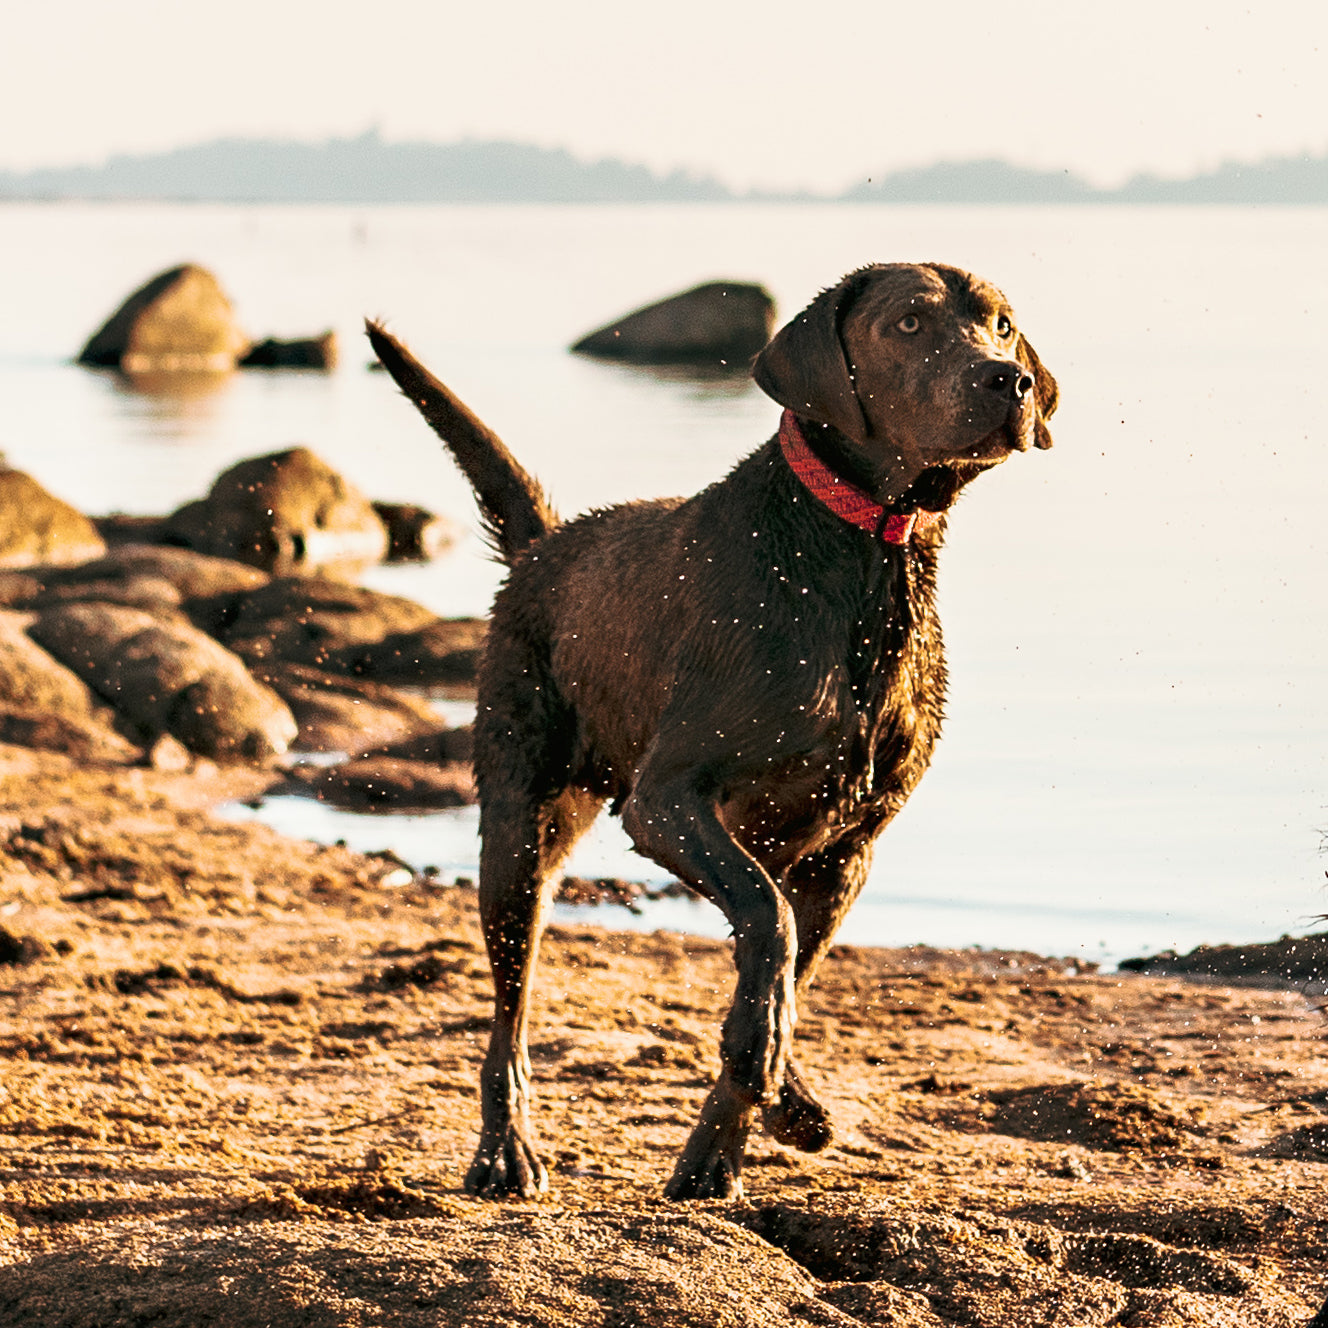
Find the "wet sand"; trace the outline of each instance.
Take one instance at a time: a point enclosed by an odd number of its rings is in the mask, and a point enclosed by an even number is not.
[[[670,1205],[659,1194],[717,1066],[716,1034],[733,982],[728,944],[670,933],[636,934],[583,925],[550,929],[537,988],[532,1054],[551,1193],[537,1203],[488,1204],[459,1189],[477,1130],[476,1075],[488,1026],[489,984],[470,890],[417,877],[396,859],[307,844],[209,814],[216,800],[257,791],[248,772],[81,769],[60,756],[0,746],[0,1323],[45,1328],[343,1325],[892,1325],[896,1326],[1304,1325],[1328,1294],[1328,1023],[1304,982],[1257,988],[1135,974],[1097,974],[1029,954],[837,947],[804,1011],[797,1039],[800,1062],[837,1119],[837,1143],[811,1157],[752,1136],[744,1201]]]

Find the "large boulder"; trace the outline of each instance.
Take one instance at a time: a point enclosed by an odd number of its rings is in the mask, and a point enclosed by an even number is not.
[[[48,564],[80,563],[105,553],[105,544],[91,521],[76,509],[53,495],[25,472],[0,467],[0,568],[17,568]]]
[[[46,610],[29,628],[30,636],[83,679],[149,742],[167,732],[191,751],[220,760],[263,760],[285,752],[298,731],[290,709],[268,688],[252,677],[239,659],[213,639],[182,622],[124,606],[101,603],[76,603]]]
[[[188,264],[163,272],[134,292],[89,340],[78,356],[79,364],[120,369],[129,374],[168,372],[214,372],[231,370],[249,345],[249,340],[236,323],[232,306],[215,277],[203,267]]]
[[[748,283],[717,280],[639,309],[590,333],[573,345],[573,352],[601,358],[645,364],[689,364],[704,367],[743,369],[768,341],[775,323],[775,301],[762,286]]]
[[[367,497],[304,446],[239,462],[219,476],[206,499],[187,504],[167,518],[162,531],[162,539],[209,555],[236,560],[281,576],[318,574],[353,580],[367,568],[383,560],[388,550],[388,533]]]
[[[322,670],[420,685],[473,683],[486,625],[475,619],[443,619],[415,601],[359,587],[313,578],[278,578],[239,601],[228,621],[218,626],[218,638],[255,668],[279,660],[309,665]]]

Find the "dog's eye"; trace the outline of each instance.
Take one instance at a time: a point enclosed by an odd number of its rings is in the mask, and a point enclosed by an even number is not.
[[[1013,331],[1013,326],[1009,317],[1005,315],[999,315],[995,324],[995,330],[998,337],[1004,339],[1010,336]]]
[[[896,324],[897,329],[906,334],[914,334],[920,329],[920,321],[917,315],[910,313],[901,318]]]

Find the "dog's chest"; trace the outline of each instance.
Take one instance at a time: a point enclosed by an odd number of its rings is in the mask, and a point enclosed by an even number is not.
[[[734,787],[731,813],[750,832],[743,836],[754,849],[794,858],[850,833],[875,834],[899,810],[927,768],[940,731],[946,681],[942,639],[932,597],[934,561],[906,556],[897,566],[891,584],[865,591],[832,655],[821,658],[821,687],[814,700],[790,694],[789,723],[806,725],[798,751],[760,772],[747,788]]]

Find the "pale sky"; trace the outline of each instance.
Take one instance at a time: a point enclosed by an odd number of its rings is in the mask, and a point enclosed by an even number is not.
[[[980,0],[763,0],[566,0],[562,4],[493,0],[230,0],[215,6],[187,0],[53,0],[9,7],[0,34],[0,170],[100,162],[110,154],[148,152],[222,136],[280,136],[316,141],[378,128],[386,139],[506,138],[568,148],[580,157],[617,156],[663,170],[681,167],[715,175],[730,185],[837,190],[900,167],[991,156],[1039,168],[1065,168],[1107,185],[1140,170],[1179,176],[1229,161],[1328,149],[1328,4],[1272,0],[1250,5],[1214,0],[1119,0],[1100,3]]]

